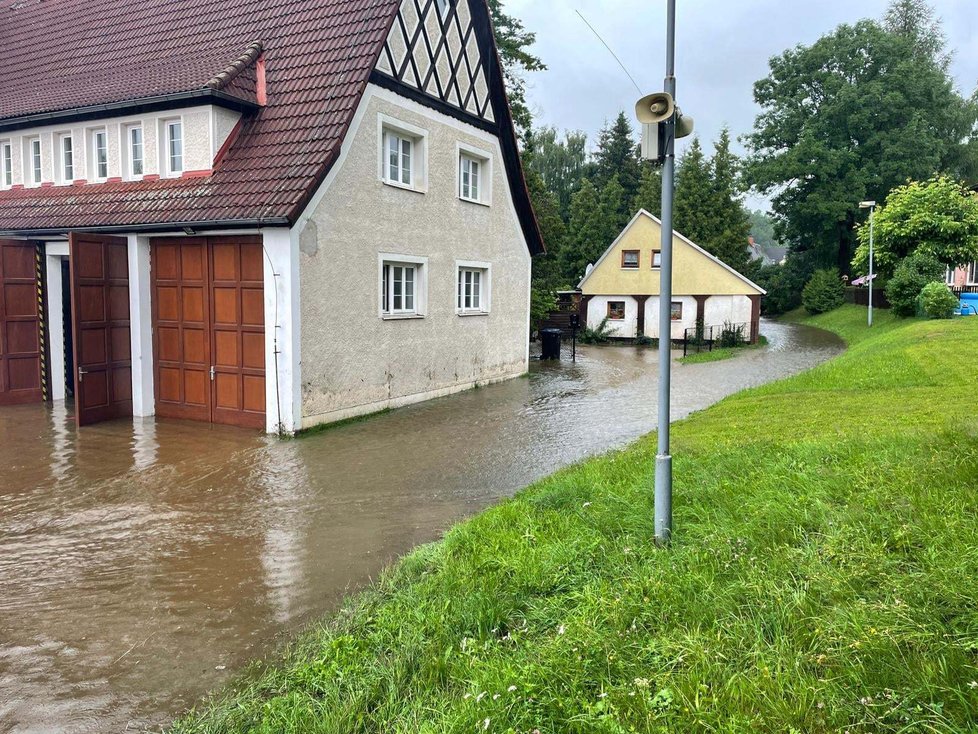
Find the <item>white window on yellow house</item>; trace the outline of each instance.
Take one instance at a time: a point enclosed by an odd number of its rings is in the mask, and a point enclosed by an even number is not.
[[[671,312],[670,316],[672,321],[683,321],[683,302],[671,302]]]
[[[607,305],[607,319],[614,321],[621,321],[625,320],[625,302],[621,301],[610,301]]]
[[[653,250],[652,255],[651,261],[652,263],[651,267],[654,269],[661,269],[661,251]]]

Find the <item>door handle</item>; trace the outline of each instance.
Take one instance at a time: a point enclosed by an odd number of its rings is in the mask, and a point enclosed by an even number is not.
[[[216,370],[215,366],[211,366],[210,369],[210,380],[213,381],[215,380]]]
[[[83,376],[89,372],[80,366],[78,369],[78,376],[79,382],[83,382]]]

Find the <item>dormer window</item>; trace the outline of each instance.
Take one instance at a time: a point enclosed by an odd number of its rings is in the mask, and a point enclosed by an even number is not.
[[[60,156],[60,178],[62,184],[71,184],[74,179],[73,139],[70,133],[59,135],[58,141],[58,145]]]
[[[166,173],[168,177],[179,177],[184,169],[183,144],[183,129],[181,120],[172,120],[164,122],[166,153],[165,157]]]
[[[104,129],[92,131],[90,147],[91,171],[90,175],[93,180],[98,182],[105,181],[108,177],[108,156],[107,133]]]
[[[27,139],[27,158],[28,164],[27,169],[27,178],[30,185],[35,186],[39,186],[42,182],[42,167],[41,142],[39,137]]]
[[[13,184],[12,159],[12,146],[9,141],[0,142],[0,183],[6,188],[10,188]]]

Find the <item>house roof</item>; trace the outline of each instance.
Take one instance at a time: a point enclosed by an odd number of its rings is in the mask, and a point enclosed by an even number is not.
[[[587,272],[578,285],[579,291],[591,276],[616,248],[621,241],[638,220],[644,216],[652,220],[661,228],[661,220],[644,209],[640,209],[615,240],[593,266],[589,267]],[[766,295],[768,292],[728,265],[674,229],[673,235],[705,257],[719,266],[762,295]]]
[[[16,125],[18,120],[51,117],[98,106],[135,108],[171,96],[253,105],[256,111],[243,117],[240,132],[209,177],[0,191],[0,231],[24,233],[60,232],[71,229],[168,228],[197,225],[281,225],[294,223],[334,163],[400,5],[400,0],[150,0],[128,3],[111,0],[16,0],[0,5],[0,66],[4,71],[4,90],[0,98],[0,127]],[[267,82],[267,106],[256,108],[254,62],[263,55]],[[536,222],[526,236],[532,251],[542,249]],[[499,135],[513,134],[510,116],[504,114]],[[524,187],[513,196],[529,199]]]

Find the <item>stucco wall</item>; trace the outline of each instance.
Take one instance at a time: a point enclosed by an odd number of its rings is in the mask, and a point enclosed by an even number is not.
[[[597,296],[588,303],[587,323],[590,328],[597,329],[601,323],[608,315],[608,302],[625,302],[625,320],[609,320],[607,326],[610,336],[617,338],[636,338],[637,330],[638,304],[633,297],[605,296]]]
[[[626,306],[625,319],[621,321],[609,321],[607,325],[611,336],[617,338],[636,338],[638,325],[638,301],[631,296],[596,296],[588,302],[587,323],[592,328],[597,328],[608,313],[608,302],[624,302]],[[751,302],[747,296],[711,296],[705,303],[704,325],[721,327],[728,321],[735,324],[748,324],[747,336],[751,319]],[[671,338],[675,340],[683,339],[686,330],[696,327],[697,302],[695,298],[688,296],[674,296],[673,301],[683,303],[683,314],[681,320],[671,322]],[[644,334],[652,338],[659,338],[659,297],[653,296],[645,302],[645,315]]]
[[[635,218],[619,239],[614,248],[596,267],[582,285],[584,295],[622,294],[639,295],[659,295],[660,270],[652,268],[652,251],[661,249],[661,225],[649,215],[641,214]],[[690,245],[679,236],[674,236],[673,292],[678,295],[747,295],[760,293],[759,289],[753,287],[719,263]],[[640,268],[631,270],[621,268],[621,254],[623,250],[640,250]]]
[[[302,335],[301,340],[303,426],[309,426],[407,403],[524,373],[527,369],[530,257],[512,205],[497,141],[488,134],[371,85],[362,102],[341,159],[299,224]],[[388,186],[380,181],[379,135],[381,114],[427,131],[427,185],[425,194]],[[386,320],[379,315],[379,253],[427,258],[427,307],[424,319]],[[461,202],[458,197],[458,142],[492,152],[492,206]],[[456,313],[456,264],[457,260],[489,262],[492,269],[491,311],[488,315],[460,316]]]

